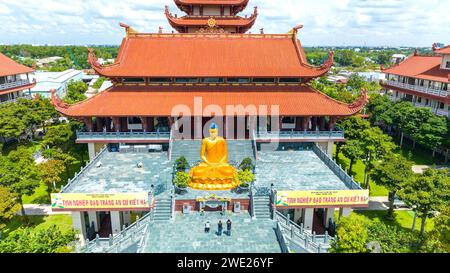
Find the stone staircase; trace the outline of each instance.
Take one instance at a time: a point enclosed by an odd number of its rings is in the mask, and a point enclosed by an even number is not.
[[[166,197],[156,198],[153,219],[156,222],[164,221],[168,221],[172,219],[172,200],[168,197]]]
[[[175,161],[178,157],[184,156],[190,164],[200,161],[201,140],[177,140],[172,143],[172,161]],[[244,158],[249,157],[254,161],[255,161],[253,145],[251,140],[227,140],[228,152],[228,160],[233,161],[239,164]]]
[[[254,217],[258,219],[267,219],[271,218],[270,196],[266,195],[268,196],[253,196],[252,201],[253,202],[254,202],[253,206],[254,212]]]

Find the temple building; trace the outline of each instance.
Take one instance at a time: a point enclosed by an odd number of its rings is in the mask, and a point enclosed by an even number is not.
[[[387,69],[381,68],[386,75],[386,80],[382,85],[393,101],[404,100],[411,102],[418,107],[426,107],[431,109],[436,115],[443,116],[450,118],[450,95],[449,91],[450,81],[450,46],[438,48],[433,44],[433,55],[420,55],[416,52],[411,56],[407,58],[403,61]]]
[[[246,18],[237,16],[248,4],[248,0],[209,1],[205,0],[174,0],[178,7],[188,15],[178,18],[165,11],[169,21],[179,33],[140,33],[124,23],[125,33],[117,58],[112,65],[100,65],[93,50],[89,50],[89,62],[96,73],[112,80],[112,87],[82,102],[72,105],[64,104],[54,91],[51,101],[62,115],[82,121],[86,129],[77,133],[77,143],[88,145],[91,162],[80,171],[59,193],[52,196],[52,206],[55,211],[71,211],[74,225],[83,240],[88,239],[82,251],[91,252],[326,252],[332,240],[335,210],[339,209],[341,215],[348,215],[353,207],[368,207],[368,190],[362,190],[357,182],[331,159],[334,143],[345,141],[344,134],[335,124],[340,119],[358,114],[368,101],[366,91],[353,105],[339,102],[312,88],[308,82],[327,73],[333,64],[333,51],[320,67],[309,65],[299,38],[300,24],[285,34],[245,33],[251,26],[257,14]],[[228,218],[233,221],[233,234],[230,239],[210,240],[214,234],[201,233],[204,222],[221,220],[225,223]],[[253,164],[254,182],[249,185],[235,179],[237,170],[249,158]],[[191,179],[187,188],[173,183],[181,172],[189,173]],[[179,167],[179,160],[184,157],[188,166]]]
[[[0,53],[0,103],[13,102],[20,98],[31,98],[31,89],[36,85],[36,81],[30,81],[30,73],[34,73],[34,69],[25,66],[17,63],[11,59],[4,55]]]

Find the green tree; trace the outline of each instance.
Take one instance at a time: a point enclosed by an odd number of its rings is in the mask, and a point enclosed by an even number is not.
[[[423,174],[419,175],[414,179],[412,179],[407,183],[405,183],[399,193],[400,198],[410,207],[415,206],[418,213],[418,216],[422,218],[421,229],[421,234],[424,235],[426,219],[431,216],[430,212],[439,208],[444,205],[448,205],[450,198],[450,180],[447,169],[441,170],[436,170],[431,168],[426,170]]]
[[[347,140],[358,140],[356,141],[362,140],[364,136],[363,135],[364,130],[370,129],[371,127],[370,123],[366,120],[360,117],[356,116],[353,116],[342,120],[338,122],[337,126],[345,131],[345,136]],[[341,151],[341,149],[345,143],[341,142],[340,142],[336,144],[336,161],[339,162],[339,155]]]
[[[418,252],[423,240],[413,233],[409,231],[406,231],[396,226],[386,224],[378,221],[375,221],[370,223],[368,227],[368,242],[375,242],[379,243],[381,247],[381,251],[384,253],[413,253]]]
[[[351,174],[353,170],[353,167],[355,163],[358,159],[362,159],[364,155],[364,152],[362,148],[362,142],[358,140],[350,140],[346,142],[345,142],[342,148],[342,152],[344,156],[350,159],[350,164],[348,172]]]
[[[71,140],[74,138],[74,134],[70,125],[66,123],[61,123],[63,124],[56,125],[48,128],[47,132],[43,138],[42,144],[52,149],[57,148],[61,149],[64,152],[68,152],[73,144]]]
[[[447,204],[446,206],[442,207],[441,211],[440,209],[440,213],[434,220],[434,228],[433,232],[432,232],[435,238],[437,238],[441,246],[441,248],[443,248],[447,249],[447,252],[450,252],[450,205]]]
[[[51,196],[52,190],[52,184],[61,182],[61,175],[65,170],[65,165],[63,161],[54,159],[50,159],[38,165],[41,175],[42,179],[45,183],[47,186],[47,191],[50,199]]]
[[[85,93],[88,89],[88,88],[87,84],[82,81],[72,81],[68,84],[67,89],[67,93],[63,100],[67,103],[72,104],[82,101],[86,99]]]
[[[364,217],[352,214],[351,213],[350,217],[344,217],[340,219],[337,224],[336,236],[336,240],[332,243],[330,251],[334,253],[363,253],[367,251],[366,247],[368,236],[367,221]]]
[[[17,195],[13,193],[5,187],[0,186],[0,230],[4,228],[5,224],[11,220],[17,212],[18,211],[20,210],[20,206],[17,201]]]
[[[364,182],[367,189],[370,189],[370,178],[369,174],[373,167],[374,163],[378,162],[384,159],[386,155],[389,155],[397,146],[392,142],[392,138],[382,132],[380,128],[376,127],[372,127],[372,128],[364,130],[362,133],[363,135],[361,139],[363,154],[364,152],[363,160],[362,160],[365,166],[364,171]]]
[[[412,164],[411,162],[401,155],[395,154],[391,154],[382,161],[376,164],[370,175],[373,180],[379,185],[386,187],[389,191],[389,204],[388,217],[391,218],[393,217],[394,204],[395,194],[401,189],[403,185],[413,179]]]
[[[39,173],[32,155],[26,148],[20,147],[16,150],[11,152],[6,156],[0,156],[0,186],[7,187],[9,190],[17,195],[18,201],[21,207],[22,214],[28,222],[25,212],[22,199],[24,195],[31,195],[40,184]]]
[[[64,162],[66,174],[66,178],[70,178],[69,169],[70,171],[70,166],[75,163],[76,159],[76,158],[69,154],[64,152],[59,148],[49,148],[51,149],[46,149],[42,152],[42,156],[47,159],[51,159],[58,160]]]
[[[431,115],[426,121],[421,124],[418,131],[414,136],[417,141],[421,144],[433,151],[432,156],[434,157],[437,148],[442,146],[446,142],[445,136],[446,138],[448,128],[447,125],[447,120],[443,117],[439,117],[435,115]]]
[[[76,235],[73,230],[65,232],[61,231],[56,225],[54,225],[47,229],[33,228],[21,228],[10,233],[8,237],[0,241],[0,253],[57,253],[61,252],[65,253],[70,252],[74,249],[68,246],[68,244],[76,240]]]
[[[238,181],[239,180],[241,188],[242,187],[249,187],[250,183],[252,183],[254,180],[254,174],[248,169],[242,170],[242,169],[238,171],[237,176]]]

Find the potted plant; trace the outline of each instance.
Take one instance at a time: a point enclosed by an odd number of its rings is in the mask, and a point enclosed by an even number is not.
[[[239,170],[237,175],[237,179],[238,179],[240,183],[237,189],[238,192],[244,192],[249,191],[250,185],[254,180],[254,175],[250,170],[246,169],[247,170]]]
[[[175,160],[175,170],[178,172],[185,172],[189,167],[189,165],[185,157],[183,155]]]
[[[244,158],[240,164],[239,167],[240,170],[244,170],[244,171],[246,170],[253,171],[254,166],[253,162],[251,158],[247,157],[248,158]]]
[[[187,189],[190,179],[189,175],[183,171],[180,171],[175,174],[174,181],[173,181],[175,188],[177,194],[183,194],[187,193]]]

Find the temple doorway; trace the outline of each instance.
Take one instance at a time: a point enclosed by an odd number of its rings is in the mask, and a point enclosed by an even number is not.
[[[105,238],[109,237],[110,233],[111,235],[112,233],[111,216],[109,212],[98,212],[99,218],[99,229],[98,234],[100,238]]]

